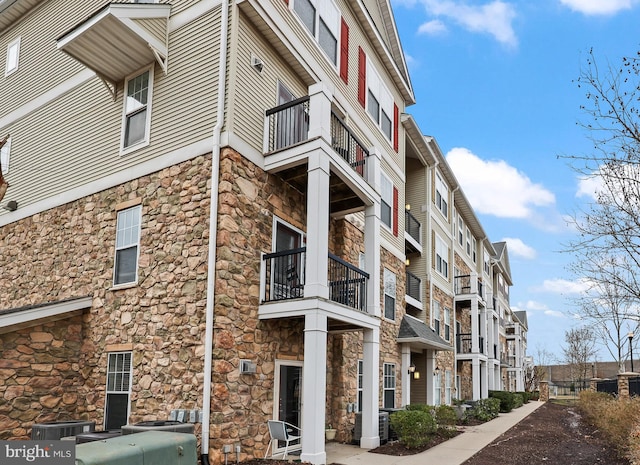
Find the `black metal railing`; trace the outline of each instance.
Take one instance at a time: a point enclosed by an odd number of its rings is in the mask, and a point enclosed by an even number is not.
[[[262,257],[265,262],[265,288],[263,301],[267,302],[299,298],[304,297],[304,275],[306,247],[300,248],[266,254]]]
[[[406,270],[406,295],[416,300],[421,302],[421,280],[416,276],[412,273]]]
[[[332,111],[331,118],[331,130],[332,144],[335,151],[361,176],[366,179],[366,162],[369,156],[369,152],[342,120],[341,118]]]
[[[268,119],[268,143],[267,151],[272,152],[286,148],[307,140],[309,127],[309,96],[306,96],[286,103],[266,111],[266,116]]]
[[[456,295],[460,295],[471,294],[472,275],[459,275],[454,277],[454,291]],[[477,290],[478,294],[482,299],[484,295],[483,282],[477,279]]]
[[[472,347],[472,333],[461,333],[456,336],[456,352],[459,354],[469,354],[474,353]],[[478,337],[479,347],[479,353],[485,354],[484,337]]]
[[[499,345],[495,344],[493,346],[493,358],[497,360],[498,358],[498,346]]]
[[[419,244],[421,244],[421,240],[420,235],[421,225],[419,221],[407,210],[405,210],[405,231]]]
[[[369,278],[369,274],[361,270],[353,265],[330,253],[328,271],[329,295],[331,301],[343,304],[360,311],[366,312],[367,294],[367,283]]]

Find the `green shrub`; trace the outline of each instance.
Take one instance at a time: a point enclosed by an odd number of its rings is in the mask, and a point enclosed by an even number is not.
[[[518,394],[522,395],[524,404],[528,403],[531,399],[532,397],[532,393],[527,391],[519,391],[515,393]]]
[[[513,393],[508,391],[489,391],[489,398],[495,398],[499,399],[500,403],[500,413],[507,413],[511,411],[515,406],[516,401]]]
[[[513,394],[514,404],[514,408],[518,408],[522,406],[524,402],[523,395],[519,393],[515,393]]]
[[[469,412],[469,414],[478,420],[484,422],[488,421],[497,417],[500,411],[500,400],[496,398],[488,398],[476,401],[475,404]]]
[[[435,407],[425,404],[409,404],[405,406],[406,410],[426,412],[432,415],[432,416],[435,415]]]
[[[457,415],[455,410],[452,406],[446,405],[441,405],[435,408],[435,417],[438,427],[451,428],[455,426],[457,422]]]
[[[430,436],[437,430],[436,422],[433,416],[423,408],[415,408],[395,412],[390,415],[391,426],[398,435],[400,442],[409,448],[419,447],[425,444],[430,440]]]

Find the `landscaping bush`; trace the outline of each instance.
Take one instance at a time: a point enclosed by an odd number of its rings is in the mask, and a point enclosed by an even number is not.
[[[523,395],[519,393],[515,393],[513,394],[514,404],[514,408],[518,408],[522,406],[524,402]]]
[[[499,399],[500,403],[499,411],[502,413],[507,413],[511,411],[515,406],[516,401],[513,393],[508,391],[489,391],[489,397]]]
[[[435,407],[425,404],[409,404],[405,406],[406,410],[414,411],[418,411],[430,413],[432,416],[435,415]]]
[[[474,405],[470,411],[467,413],[480,421],[486,422],[497,417],[499,413],[500,409],[500,400],[496,398],[489,398],[476,401]]]
[[[532,397],[532,393],[527,391],[519,391],[515,393],[518,394],[522,395],[524,404],[528,403],[531,399]]]
[[[442,428],[449,429],[455,427],[457,420],[457,415],[455,410],[452,406],[446,405],[441,405],[435,408],[435,417],[437,425]]]
[[[437,429],[436,421],[433,415],[423,408],[413,408],[395,412],[390,415],[390,419],[391,425],[398,435],[400,442],[409,448],[419,447],[428,443],[431,435],[435,433]]]

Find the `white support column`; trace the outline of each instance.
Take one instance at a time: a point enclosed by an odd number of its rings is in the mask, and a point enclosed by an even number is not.
[[[432,350],[427,350],[426,355],[426,376],[427,396],[426,401],[427,405],[435,405],[434,378],[434,374],[436,366],[436,362],[435,357],[436,351]]]
[[[363,353],[363,397],[362,420],[362,436],[360,442],[360,447],[368,449],[375,448],[380,445],[379,429],[379,389],[380,385],[379,362],[380,329],[378,328],[364,330]],[[304,461],[304,457],[300,458]]]
[[[325,439],[325,410],[326,388],[327,343],[327,315],[317,312],[305,315],[304,344],[303,387],[302,418],[301,426],[302,432],[302,449],[300,458],[302,462],[309,462],[313,464],[326,464]]]
[[[477,298],[471,298],[471,307],[470,311],[471,319],[471,352],[476,354],[480,352],[479,339],[480,334],[479,321],[479,313],[478,302]]]
[[[472,392],[473,400],[477,400],[481,399],[481,380],[480,382],[481,376],[480,361],[476,356],[472,361]]]
[[[402,344],[402,375],[401,379],[403,380],[401,388],[402,390],[402,403],[401,408],[411,403],[411,387],[411,381],[413,374],[409,372],[409,368],[411,364],[411,353],[409,344]]]
[[[313,297],[329,298],[329,291],[327,282],[329,227],[329,189],[330,169],[329,158],[319,149],[309,155],[308,164],[308,181],[307,212],[306,259],[304,297]]]
[[[380,201],[376,200],[373,205],[365,207],[365,225],[364,232],[365,254],[365,270],[370,276],[367,285],[367,313],[380,317],[380,255],[381,241],[380,230],[381,224]],[[380,154],[374,149],[370,149],[370,154],[366,162],[368,182],[379,192]]]
[[[486,362],[482,362],[480,363],[481,385],[481,398],[487,398],[488,396],[488,363]]]
[[[308,136],[310,140],[317,137],[323,138],[331,146],[331,105],[332,95],[326,84],[321,82],[316,84],[311,85],[308,90],[309,94],[309,110],[310,114]]]

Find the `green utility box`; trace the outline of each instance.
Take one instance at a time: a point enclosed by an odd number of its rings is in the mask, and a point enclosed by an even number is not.
[[[80,444],[76,445],[76,465],[197,465],[197,442],[194,434],[158,431],[149,431]]]

